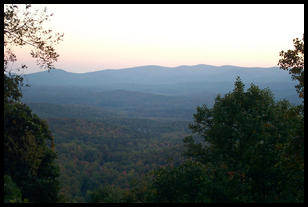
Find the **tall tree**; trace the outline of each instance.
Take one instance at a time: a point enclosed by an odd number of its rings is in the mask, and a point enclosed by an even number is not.
[[[30,111],[32,110],[20,101],[22,94],[20,88],[23,84],[23,76],[11,74],[8,67],[9,64],[15,62],[17,58],[13,50],[14,45],[22,47],[26,45],[32,46],[31,55],[37,59],[38,65],[49,70],[53,67],[52,63],[57,60],[59,55],[55,52],[54,45],[62,39],[63,35],[59,34],[53,35],[51,30],[44,30],[41,24],[45,21],[52,15],[47,14],[46,7],[44,11],[37,10],[32,13],[30,5],[25,5],[25,10],[19,10],[20,5],[5,5],[4,12],[4,111],[4,173],[9,187],[5,196],[10,196],[15,195],[15,199],[5,198],[6,201],[11,202],[19,201],[20,194],[18,190],[20,190],[22,200],[27,200],[30,202],[53,202],[57,201],[59,187],[59,183],[57,179],[59,175],[59,168],[55,162],[56,154],[54,151],[54,141],[46,123]],[[21,68],[26,68],[26,65],[22,65]],[[13,194],[11,189],[15,189]]]
[[[301,118],[301,120],[293,123],[293,136],[284,144],[280,146],[282,152],[281,155],[281,159],[278,165],[282,168],[288,177],[292,178],[288,184],[289,194],[294,194],[298,200],[303,201],[304,199],[304,185],[303,187],[304,179],[304,34],[302,40],[297,39],[293,39],[295,50],[281,51],[280,54],[281,58],[278,63],[281,69],[288,70],[294,80],[296,80],[299,82],[296,88],[300,98],[303,100],[302,105],[297,106],[299,110],[297,112]]]
[[[231,195],[226,197],[233,201],[252,202],[269,202],[298,201],[295,195],[289,194],[286,196],[291,178],[286,175],[279,164],[281,160],[281,150],[280,146],[286,143],[294,137],[294,126],[301,123],[301,118],[293,107],[286,101],[275,102],[271,93],[268,89],[261,90],[256,86],[252,84],[250,88],[245,93],[243,84],[238,77],[235,83],[234,90],[223,97],[217,96],[215,103],[212,109],[208,109],[205,105],[197,108],[197,112],[194,116],[194,123],[189,126],[193,132],[192,136],[185,138],[184,142],[187,148],[186,155],[208,166],[213,166],[220,171],[224,169],[225,172],[220,180],[226,180],[226,183],[220,183],[221,187],[227,189],[230,184],[226,176],[238,180],[233,183],[233,190]],[[200,137],[204,140],[199,143],[194,142],[196,137]]]
[[[27,199],[31,202],[55,202],[57,199],[57,194],[59,190],[59,183],[57,179],[59,175],[59,169],[55,161],[56,155],[53,149],[53,138],[49,130],[46,122],[42,120],[34,114],[31,111],[26,105],[19,103],[11,104],[11,106],[6,113],[4,121],[4,174],[11,176],[12,179],[21,190],[23,200]]]

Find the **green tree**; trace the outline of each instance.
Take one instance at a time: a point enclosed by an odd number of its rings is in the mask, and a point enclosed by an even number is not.
[[[86,196],[87,200],[87,202],[92,203],[118,203],[122,202],[122,193],[120,189],[120,188],[110,185],[106,184],[108,185],[101,186],[95,190],[93,191],[88,191]]]
[[[297,80],[299,83],[296,87],[299,97],[303,99],[303,105],[298,106],[297,114],[302,118],[299,120],[294,120],[292,127],[293,127],[292,136],[286,143],[280,145],[281,152],[281,158],[278,164],[283,170],[283,171],[290,179],[287,185],[288,185],[289,192],[285,194],[292,195],[295,197],[297,201],[304,201],[304,136],[304,34],[302,40],[297,39],[293,39],[295,50],[288,50],[287,52],[281,51],[280,54],[281,58],[278,63],[281,69],[288,70],[294,80]]]
[[[54,151],[54,145],[52,136],[45,121],[42,120],[34,114],[31,111],[26,105],[19,103],[14,103],[6,112],[4,123],[4,155],[4,170],[5,174],[10,175],[13,180],[21,190],[23,199],[26,198],[31,202],[55,202],[57,199],[57,195],[59,188],[59,184],[57,178],[59,175],[59,168],[55,162],[56,154]]]
[[[288,70],[291,75],[292,75],[292,79],[296,80],[299,82],[296,88],[300,98],[304,99],[304,34],[302,39],[303,40],[301,40],[297,38],[293,39],[293,43],[295,48],[294,50],[281,51],[280,54],[281,58],[278,63],[281,69],[286,70]]]
[[[206,191],[208,183],[208,172],[205,167],[201,163],[192,161],[187,161],[177,167],[169,166],[162,168],[157,169],[154,173],[152,184],[153,198],[152,196],[153,202],[209,202]]]
[[[231,177],[238,180],[233,185],[233,189],[232,196],[225,196],[233,199],[231,201],[248,202],[269,202],[296,201],[295,197],[289,194],[286,198],[284,192],[288,191],[287,185],[291,178],[287,177],[277,164],[280,162],[281,156],[280,146],[288,142],[294,135],[294,124],[299,123],[301,118],[293,107],[286,101],[275,102],[271,93],[268,89],[261,90],[255,85],[251,84],[251,87],[245,93],[244,86],[238,76],[233,92],[228,93],[222,98],[218,95],[212,109],[208,109],[205,105],[197,108],[197,112],[194,116],[194,123],[190,125],[193,135],[185,138],[184,142],[187,148],[185,154],[193,159],[198,161],[208,166],[212,166],[219,167],[220,172],[223,168],[226,173],[222,175],[221,180],[229,180],[225,177]],[[229,187],[229,182],[221,183],[223,189]],[[197,137],[204,139],[198,143],[195,141]]]
[[[57,33],[54,37],[51,30],[44,30],[41,24],[51,16],[46,13],[46,9],[39,13],[39,9],[34,12],[30,11],[31,5],[25,5],[25,10],[21,11],[17,5],[5,5],[4,12],[4,155],[4,172],[11,180],[6,178],[9,185],[14,187],[14,182],[21,193],[13,193],[18,199],[13,201],[18,201],[20,194],[23,201],[28,200],[31,202],[56,202],[59,189],[59,183],[57,179],[59,175],[59,169],[55,162],[56,154],[54,151],[54,141],[46,123],[33,113],[26,105],[21,103],[20,99],[22,95],[20,88],[23,84],[23,80],[22,76],[12,74],[9,70],[9,64],[15,62],[17,59],[12,47],[18,46],[22,47],[26,45],[32,46],[33,50],[31,52],[32,57],[36,58],[38,65],[49,70],[53,67],[52,63],[57,60],[58,54],[55,52],[54,45],[62,39],[63,35]],[[5,194],[5,199],[10,199],[10,194]],[[27,68],[23,64],[20,69]]]
[[[22,201],[21,196],[21,192],[20,190],[14,182],[13,182],[11,177],[7,175],[4,175],[4,203],[21,203]]]

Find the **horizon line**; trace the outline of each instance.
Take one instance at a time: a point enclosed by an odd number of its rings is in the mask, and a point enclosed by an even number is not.
[[[171,66],[153,65],[144,65],[128,67],[124,68],[120,68],[116,69],[117,68],[111,69],[110,68],[93,71],[83,72],[71,72],[61,68],[53,68],[49,70],[47,70],[36,72],[25,73],[24,75],[26,75],[38,73],[45,72],[49,72],[53,70],[58,70],[63,71],[69,73],[84,74],[89,73],[93,73],[103,71],[110,71],[121,70],[125,70],[137,68],[146,67],[155,67],[170,68],[189,67],[203,66],[216,67],[220,68],[223,67],[228,67],[247,68],[264,68],[262,69],[268,68],[272,68],[279,67],[278,65],[265,67],[246,66],[228,65],[217,65],[201,64],[198,64],[194,65],[182,65],[170,67]]]

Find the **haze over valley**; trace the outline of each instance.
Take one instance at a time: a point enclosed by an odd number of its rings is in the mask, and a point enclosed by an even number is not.
[[[287,71],[281,70],[277,67],[265,68],[246,68],[234,66],[218,66],[204,65],[203,64],[192,66],[164,67],[160,66],[145,66],[115,70],[104,70],[95,72],[81,73],[71,73],[60,69],[24,75],[25,82],[32,86],[23,88],[23,101],[30,104],[35,112],[45,114],[37,106],[43,103],[65,105],[86,106],[104,113],[97,113],[97,118],[104,118],[104,114],[127,117],[128,118],[144,118],[184,120],[191,121],[196,107],[205,103],[210,108],[213,104],[215,99],[218,94],[222,95],[231,91],[238,75],[247,87],[252,83],[263,89],[268,88],[272,91],[276,100],[285,99],[289,100],[293,104],[299,104],[299,99],[294,87],[296,82],[292,80]]]
[[[4,185],[4,203],[272,203],[283,203],[304,202],[304,4],[109,4],[4,4]]]

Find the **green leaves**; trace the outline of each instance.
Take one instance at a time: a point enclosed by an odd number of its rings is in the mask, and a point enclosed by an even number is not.
[[[26,198],[31,202],[53,202],[57,201],[58,185],[57,177],[60,175],[54,162],[56,157],[55,152],[52,151],[53,139],[46,123],[33,114],[29,108],[20,102],[22,95],[20,88],[23,86],[23,78],[19,75],[12,75],[8,69],[8,64],[17,61],[17,57],[10,47],[28,45],[33,46],[35,50],[32,55],[39,60],[39,64],[43,67],[51,68],[53,62],[57,60],[58,55],[54,50],[54,45],[62,39],[63,35],[57,34],[54,38],[49,35],[52,30],[44,30],[41,24],[48,19],[46,12],[39,14],[38,11],[30,12],[31,5],[26,5],[24,11],[19,11],[19,6],[13,5],[5,5],[4,12],[4,151],[5,155],[4,162],[4,172],[12,178],[12,183],[8,178],[7,182],[16,184],[9,184],[13,190],[15,185],[20,189],[21,195],[15,192],[19,191],[10,192],[17,198],[14,202],[20,201],[19,197]],[[11,200],[10,195],[7,195],[9,203]],[[22,65],[20,69],[25,69],[26,65]]]
[[[22,201],[22,195],[20,190],[16,184],[15,184],[10,176],[6,175],[4,175],[4,203],[21,203]]]
[[[297,39],[299,38],[293,39],[293,41],[295,49],[293,50],[281,51],[279,55],[281,56],[281,58],[278,63],[279,66],[284,70],[288,70],[291,75],[292,75],[292,79],[297,80],[299,83],[296,87],[298,94],[299,92],[299,97],[304,99],[304,34],[302,40]]]
[[[203,193],[206,188],[207,178],[207,172],[205,167],[201,163],[192,161],[187,161],[177,167],[173,167],[161,168],[155,171],[154,174],[152,187],[155,189],[156,194],[153,202],[207,202],[206,194],[204,195]]]
[[[122,202],[121,198],[121,196],[122,198],[120,189],[110,185],[105,185],[107,186],[100,186],[99,188],[92,192],[93,191],[88,191],[87,194],[87,201],[90,203],[118,203]]]
[[[57,200],[57,196],[59,185],[57,178],[59,175],[59,171],[55,161],[56,155],[49,144],[53,139],[46,123],[33,114],[29,108],[25,105],[14,101],[13,103],[7,104],[4,109],[5,113],[4,120],[4,151],[5,155],[4,162],[4,172],[9,175],[20,189],[21,190],[23,199],[26,198],[31,202],[54,202]]]
[[[216,183],[215,191],[220,192],[227,200],[237,202],[266,202],[285,201],[285,197],[280,192],[288,192],[287,185],[291,185],[292,178],[285,176],[287,170],[280,165],[276,164],[286,159],[281,157],[283,154],[281,149],[286,149],[290,145],[295,146],[291,141],[296,134],[300,134],[301,130],[295,131],[296,128],[300,129],[303,124],[301,117],[296,107],[292,107],[287,101],[280,101],[275,103],[272,93],[267,89],[260,90],[256,85],[252,84],[245,93],[243,84],[238,77],[234,85],[234,90],[223,97],[217,96],[215,103],[212,109],[208,109],[206,106],[198,107],[194,119],[194,123],[190,125],[194,136],[185,137],[184,141],[186,149],[185,155],[191,158],[199,161],[206,165],[208,170],[215,169],[214,172],[221,172],[213,177],[210,182]],[[203,137],[203,143],[196,143],[193,137]],[[300,173],[300,168],[289,167],[289,171],[292,169]],[[289,197],[289,200],[296,201],[295,197]],[[209,196],[210,199],[215,200],[215,194],[214,197]],[[215,176],[219,176],[219,180],[215,180]],[[231,185],[233,190],[227,188]],[[297,163],[303,163],[303,160]],[[245,197],[242,193],[246,193]],[[229,179],[231,174],[232,179]]]

